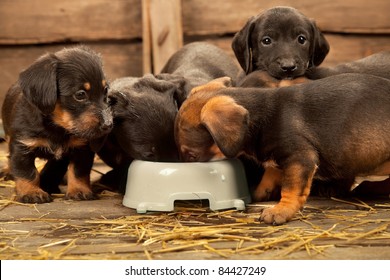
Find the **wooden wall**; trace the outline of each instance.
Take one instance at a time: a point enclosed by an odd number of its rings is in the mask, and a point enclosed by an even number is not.
[[[33,62],[36,58],[44,53],[58,50],[64,47],[80,43],[86,44],[102,54],[107,74],[110,79],[125,76],[139,76],[143,74],[143,62],[151,63],[143,58],[143,41],[142,0],[71,0],[63,1],[41,0],[0,0],[0,104],[2,102],[5,92],[17,78],[19,72]],[[315,19],[331,45],[331,50],[323,65],[331,65],[360,58],[380,50],[390,50],[390,0],[346,0],[342,1],[334,0],[323,1],[301,0],[269,0],[265,1],[255,0],[181,0],[181,20],[184,43],[200,40],[205,40],[220,46],[233,56],[230,46],[233,35],[244,25],[248,18],[267,8],[278,5],[287,5],[295,7],[309,17]],[[158,13],[154,16],[164,17],[165,13]],[[167,0],[152,0],[163,2]]]

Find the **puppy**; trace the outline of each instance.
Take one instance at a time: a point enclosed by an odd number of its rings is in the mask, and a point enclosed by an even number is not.
[[[309,69],[306,74],[306,77],[313,80],[319,79],[327,77],[344,73],[358,73],[369,74],[385,78],[390,79],[390,51],[382,51],[352,62],[340,64],[334,67],[320,67]]]
[[[316,25],[314,21],[309,19],[297,10],[293,8],[280,6],[266,10],[260,14],[249,19],[243,28],[233,37],[232,48],[242,68],[246,74],[256,70],[260,70],[264,71],[271,76],[277,79],[292,79],[304,75],[307,69],[320,65],[329,51],[329,45],[327,41]]]
[[[66,197],[70,199],[82,200],[94,198],[90,185],[90,172],[93,163],[94,155],[89,146],[89,142],[110,132],[113,124],[113,119],[107,98],[108,85],[102,69],[102,62],[99,56],[91,50],[85,47],[76,47],[43,55],[19,75],[19,79],[7,92],[2,108],[2,117],[6,138],[9,144],[9,168],[16,184],[16,199],[21,202],[28,203],[43,203],[53,201],[48,192],[57,186],[52,185],[60,182],[68,169],[68,184]],[[49,159],[41,177],[35,166],[34,162],[37,157]],[[57,180],[54,184],[51,179]]]
[[[175,121],[175,137],[182,159],[188,161],[205,161],[237,156],[243,153],[254,158],[265,166],[273,166],[278,173],[276,177],[280,178],[281,198],[277,205],[262,212],[260,219],[267,223],[281,224],[290,220],[298,210],[302,208],[309,194],[313,178],[324,180],[348,180],[353,182],[355,177],[371,175],[390,175],[390,123],[386,121],[390,116],[390,80],[370,75],[354,74],[342,74],[295,86],[274,89],[228,88],[230,81],[227,77],[213,81],[206,85],[195,88],[180,109]],[[264,186],[263,193],[272,191],[275,186]]]
[[[182,89],[171,82],[158,79],[150,74],[148,74],[140,78],[120,78],[113,81],[110,85],[109,95],[111,100],[114,117],[114,127],[108,138],[111,143],[102,148],[97,154],[112,167],[116,167],[124,163],[128,163],[135,159],[154,161],[178,161],[178,154],[173,135],[174,121],[178,109],[176,97]],[[114,156],[111,146],[119,151]],[[106,150],[111,150],[107,154]]]
[[[205,84],[214,79],[227,76],[235,83],[241,70],[238,65],[230,56],[217,46],[204,42],[194,42],[184,46],[169,59],[159,75],[156,76],[161,79],[171,80],[180,77],[184,80],[184,93],[185,95],[178,99],[183,102],[191,89],[197,86]],[[179,103],[180,106],[182,102]]]

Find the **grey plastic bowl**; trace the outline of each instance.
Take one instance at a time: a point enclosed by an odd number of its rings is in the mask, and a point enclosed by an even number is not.
[[[139,213],[145,213],[148,211],[174,211],[174,202],[180,200],[209,200],[209,205],[211,210],[217,210],[235,208],[238,210],[245,210],[245,204],[251,202],[250,196],[243,166],[239,160],[235,159],[230,159],[203,163],[169,163],[142,161],[137,160],[133,161],[129,168],[125,195],[123,199],[123,205],[130,208],[134,208]]]

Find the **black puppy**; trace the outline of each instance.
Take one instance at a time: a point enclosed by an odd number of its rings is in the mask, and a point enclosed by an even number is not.
[[[133,159],[156,161],[175,161],[179,158],[173,137],[173,127],[174,119],[178,109],[176,103],[177,92],[182,90],[172,82],[156,79],[152,74],[148,74],[141,78],[121,78],[113,81],[110,85],[109,95],[111,100],[114,117],[114,128],[108,137],[109,145],[105,145],[98,153],[100,157],[112,167],[117,167],[125,162],[128,163]],[[112,152],[112,148],[119,149],[115,156]]]
[[[275,7],[265,11],[260,14],[249,19],[245,25],[234,37],[232,44],[233,50],[241,66],[246,74],[256,70],[263,70],[276,79],[291,79],[304,75],[307,69],[320,65],[329,51],[329,44],[314,22],[295,9],[290,7]]]
[[[140,78],[134,78],[128,77],[115,80],[110,84],[109,96],[114,116],[114,125],[113,129],[106,139],[102,147],[97,147],[99,157],[108,165],[113,168],[112,170],[102,176],[99,183],[113,190],[118,190],[124,192],[127,176],[127,170],[131,162],[135,159],[153,161],[178,161],[178,154],[173,135],[174,120],[178,109],[177,105],[178,101],[178,97],[183,95],[184,82],[180,83],[180,80],[176,79],[174,83],[170,81],[161,80],[150,74],[148,74]]]
[[[68,185],[66,197],[70,199],[82,200],[94,198],[90,185],[90,173],[93,163],[94,155],[89,146],[89,142],[110,132],[113,124],[113,117],[107,101],[108,86],[102,68],[102,62],[99,56],[91,50],[85,47],[76,47],[44,55],[37,60],[29,67],[21,73],[16,84],[11,87],[6,95],[2,109],[2,117],[6,138],[9,143],[9,166],[10,172],[16,183],[17,200],[26,203],[41,203],[50,202],[52,198],[45,190],[50,191],[61,181],[68,168]],[[35,166],[34,162],[37,157],[49,159],[41,177]]]
[[[221,78],[194,89],[177,114],[175,125],[175,136],[182,158],[188,161],[205,161],[227,157],[235,157],[243,153],[256,159],[259,164],[273,167],[280,181],[260,184],[258,193],[266,197],[278,184],[281,188],[281,200],[276,206],[264,210],[260,218],[267,223],[280,224],[290,220],[304,204],[310,192],[313,178],[321,180],[347,180],[352,184],[356,177],[372,175],[386,176],[390,174],[390,90],[390,80],[370,75],[356,74],[342,74],[295,86],[273,89],[241,88],[229,88],[229,79]]]

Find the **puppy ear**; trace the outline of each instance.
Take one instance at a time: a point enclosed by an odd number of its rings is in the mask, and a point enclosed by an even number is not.
[[[180,108],[182,104],[186,99],[191,89],[191,85],[187,79],[182,76],[165,73],[161,73],[156,75],[156,78],[162,80],[167,81],[172,83],[176,86],[174,94],[174,98],[177,102],[178,108]]]
[[[236,57],[242,68],[246,74],[252,72],[252,55],[251,34],[255,25],[255,21],[259,18],[256,16],[252,16],[247,22],[243,28],[238,32],[235,35],[232,42],[232,48]]]
[[[312,25],[313,33],[314,34],[313,47],[311,51],[311,59],[308,67],[312,67],[320,65],[328,54],[330,47],[328,42],[321,31],[319,29],[316,24],[314,20],[311,21]]]
[[[58,58],[53,54],[46,54],[33,63],[29,68],[20,73],[19,78],[19,83],[25,97],[29,102],[37,107],[43,114],[47,115],[54,111],[55,106],[57,99],[57,70]]]
[[[233,98],[226,96],[218,96],[210,99],[204,106],[201,111],[201,124],[205,126],[212,136],[215,142],[224,155],[228,157],[235,157],[242,150],[249,125],[249,112],[243,107],[235,102]]]

